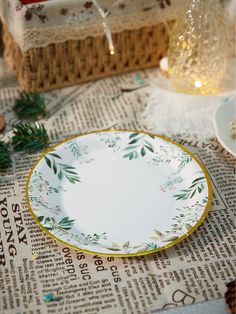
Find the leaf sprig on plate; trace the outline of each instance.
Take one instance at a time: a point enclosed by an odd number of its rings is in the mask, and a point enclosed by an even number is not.
[[[74,184],[77,182],[81,182],[77,172],[75,172],[75,167],[65,164],[64,164],[57,161],[62,159],[61,158],[58,154],[54,153],[53,153],[46,154],[48,155],[44,157],[45,161],[49,168],[53,170],[53,172],[58,178],[61,182],[63,179],[67,179],[70,183]]]
[[[79,238],[81,242],[82,241],[84,245],[96,245],[98,244],[100,240],[104,240],[107,239],[106,232],[105,232],[101,234],[96,234],[96,233],[92,235],[88,234],[86,235],[83,233],[82,233],[76,238]]]
[[[128,145],[125,149],[124,147],[125,156],[124,154],[123,158],[128,158],[129,160],[136,159],[140,156],[143,157],[149,152],[154,153],[154,148],[151,142],[146,139],[148,137],[154,139],[154,136],[138,133],[133,133],[129,135],[129,140]]]
[[[199,177],[192,181],[191,187],[190,185],[187,189],[182,190],[178,191],[181,192],[173,196],[177,199],[175,200],[185,200],[193,198],[194,196],[197,192],[200,193],[204,190],[206,181],[206,178],[204,177]]]
[[[57,230],[65,231],[69,230],[73,227],[74,221],[68,217],[66,217],[62,218],[59,222],[56,221],[54,217],[50,217],[38,216],[38,221],[41,222],[46,229],[51,231],[52,230],[59,229]]]
[[[70,150],[73,156],[77,159],[79,159],[82,155],[82,150],[80,146],[77,142],[78,141],[72,140],[71,140],[67,143]]]

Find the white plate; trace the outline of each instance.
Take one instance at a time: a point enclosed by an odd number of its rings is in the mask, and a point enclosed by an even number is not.
[[[230,124],[236,116],[236,98],[234,98],[231,102],[222,104],[216,111],[214,120],[214,124],[217,138],[223,147],[236,157],[236,139],[231,136]]]
[[[190,234],[200,225],[207,214],[210,205],[212,194],[210,181],[207,172],[198,160],[184,148],[164,138],[148,133],[132,131],[101,131],[79,136],[59,144],[42,156],[33,168],[28,179],[26,193],[28,204],[33,216],[42,229],[55,238],[69,246],[82,251],[104,255],[117,256],[127,256],[148,254],[168,247],[179,242]]]

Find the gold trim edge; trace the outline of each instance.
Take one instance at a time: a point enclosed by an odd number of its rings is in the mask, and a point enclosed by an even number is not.
[[[164,250],[177,244],[189,236],[200,226],[207,216],[212,202],[213,196],[212,186],[211,182],[210,177],[205,167],[201,161],[196,157],[187,149],[183,146],[168,138],[164,136],[155,134],[150,132],[139,130],[115,129],[111,129],[99,130],[81,134],[76,135],[68,138],[62,141],[46,150],[36,162],[31,169],[28,176],[26,184],[26,188],[25,193],[27,205],[32,216],[39,227],[49,235],[49,236],[63,244],[71,248],[84,253],[102,256],[119,257],[128,257],[141,256],[151,254],[160,251]],[[188,154],[195,160],[202,170],[206,178],[208,187],[208,200],[204,211],[201,217],[195,225],[186,233],[181,237],[173,241],[166,245],[159,248],[153,250],[136,253],[124,254],[114,254],[104,253],[82,249],[78,247],[71,245],[52,234],[39,222],[36,215],[31,207],[28,194],[28,189],[31,176],[34,170],[38,164],[49,152],[53,150],[57,147],[73,139],[91,134],[100,133],[104,132],[133,132],[147,134],[155,137],[160,138],[175,145],[184,151]]]

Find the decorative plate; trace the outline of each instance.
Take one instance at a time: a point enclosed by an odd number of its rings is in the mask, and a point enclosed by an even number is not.
[[[212,193],[209,177],[205,169],[197,159],[183,147],[169,140],[156,135],[143,132],[131,131],[100,131],[69,139],[47,151],[39,160],[33,168],[28,179],[26,193],[28,204],[33,216],[42,229],[54,238],[73,248],[89,253],[114,256],[125,256],[142,255],[158,251],[174,245],[184,239],[198,227],[206,216],[211,203]]]
[[[229,102],[223,103],[216,111],[215,116],[214,123],[216,134],[217,139],[218,139],[222,146],[234,156],[236,157],[236,138],[233,138],[231,134],[233,132],[230,128],[230,123],[234,120],[232,119],[236,119],[236,99],[234,98]]]

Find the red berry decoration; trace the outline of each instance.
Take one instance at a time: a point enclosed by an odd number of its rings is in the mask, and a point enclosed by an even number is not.
[[[26,4],[31,4],[41,2],[48,1],[46,0],[21,0],[21,3],[25,5]]]

